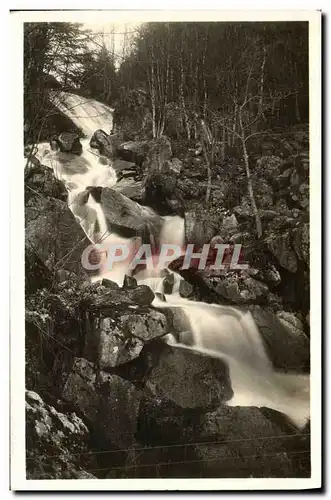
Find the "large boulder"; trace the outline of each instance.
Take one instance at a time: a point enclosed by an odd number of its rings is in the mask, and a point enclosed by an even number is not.
[[[116,171],[117,177],[117,181],[118,181],[124,178],[135,178],[137,175],[137,167],[134,163],[123,160],[117,159],[112,162],[112,168]]]
[[[141,204],[144,196],[144,189],[142,181],[138,181],[132,178],[121,178],[112,188],[113,190],[118,192],[122,194],[128,198],[140,204]]]
[[[98,129],[93,135],[90,141],[90,146],[98,150],[100,154],[111,160],[115,159],[117,155],[116,151],[118,146],[124,138],[121,132],[108,135],[104,130]]]
[[[95,365],[82,358],[77,358],[68,379],[63,391],[63,398],[73,404],[84,416],[94,429],[109,445],[119,449],[128,448],[135,444],[135,435],[136,431],[140,397],[140,392],[131,381],[125,380],[117,375],[95,370]]]
[[[212,216],[209,212],[201,209],[197,209],[185,212],[185,238],[187,243],[194,243],[197,247],[201,246],[205,243],[209,243],[214,236],[218,234],[219,224]]]
[[[165,168],[167,161],[171,160],[172,154],[171,144],[169,140],[166,136],[160,136],[162,137],[152,140],[148,145],[148,151],[147,156],[144,162],[145,173],[147,174],[153,172],[162,172]]]
[[[182,408],[199,409],[204,410],[218,407],[222,401],[226,401],[232,397],[232,391],[227,366],[220,360],[208,357],[188,349],[165,345],[161,352],[157,364],[152,369],[146,382],[146,386],[151,393],[157,398],[166,398]]]
[[[240,273],[232,272],[226,273],[225,276],[221,276],[215,288],[216,293],[233,303],[240,305],[243,304],[258,303],[265,302],[269,292],[268,287],[266,284],[253,278],[246,271],[241,271]]]
[[[74,413],[66,414],[58,412],[54,407],[46,404],[36,392],[26,390],[26,467],[27,479],[92,479],[96,478],[88,470],[97,468],[95,459],[88,449],[89,431],[81,419]]]
[[[122,232],[122,236],[135,236],[133,235],[143,236],[147,233],[155,236],[159,234],[159,231],[162,225],[162,219],[147,207],[143,207],[117,191],[110,188],[103,188],[101,196],[101,204],[110,228],[117,232]]]
[[[279,263],[281,267],[286,269],[292,273],[296,273],[298,267],[297,260],[297,256],[293,248],[290,232],[288,231],[279,234],[270,232],[266,239],[267,246],[271,253],[275,256]]]
[[[144,346],[144,344],[155,338],[164,336],[168,331],[168,323],[166,318],[161,312],[152,310],[135,314],[129,312],[121,314],[117,319],[109,317],[99,319],[94,326],[90,325],[90,336],[89,343],[98,344],[96,350],[98,352],[96,361],[101,369],[107,370],[128,362],[138,357]],[[89,355],[91,351],[88,344],[86,351]],[[94,335],[94,339],[90,338]]]
[[[163,172],[151,171],[146,177],[144,181],[144,193],[142,202],[156,211],[160,215],[175,215],[173,214],[183,215],[184,209],[180,193],[176,186],[177,182],[176,178],[171,172]]]
[[[302,435],[294,428],[285,428],[281,418],[273,421],[270,415],[263,409],[252,407],[221,407],[218,411],[204,414],[195,430],[195,439],[198,443],[194,447],[196,460],[200,460],[200,471],[202,477],[247,477],[251,478],[280,477],[309,477],[310,470],[309,463],[310,449],[308,437],[303,431]]]
[[[51,197],[59,199],[62,201],[67,201],[68,195],[67,191],[63,182],[56,178],[52,169],[42,165],[40,163],[31,166],[25,170],[24,178],[25,196],[25,200],[26,202],[37,193],[45,197]]]
[[[131,162],[141,167],[146,157],[148,150],[148,141],[130,141],[128,142],[122,143],[117,146],[116,153],[119,158],[126,161]]]
[[[275,313],[267,307],[253,306],[249,309],[260,331],[266,347],[268,355],[276,369],[280,369],[289,372],[293,371],[304,372],[309,371],[310,357],[310,344],[309,339],[305,333],[304,328],[301,321],[291,313],[282,311]]]
[[[81,257],[84,250],[90,243],[85,234],[66,203],[54,198],[45,198],[40,196],[36,196],[27,202],[25,209],[25,247],[27,253],[34,253],[50,270],[55,271],[62,268],[72,271],[78,274],[85,274],[84,270],[81,263]]]
[[[216,411],[200,412],[182,408],[166,398],[155,397],[145,390],[140,405],[137,439],[146,446],[138,451],[133,451],[122,470],[126,476],[118,476],[114,470],[107,477],[204,477],[244,478],[261,477],[310,477],[310,444],[309,435],[306,429],[301,432],[286,423],[281,414],[263,408],[249,407],[230,407],[222,405]]]
[[[77,155],[81,155],[82,151],[82,145],[80,142],[79,136],[75,133],[65,132],[59,135],[57,139],[57,142],[59,146],[61,152],[67,153],[71,153]]]

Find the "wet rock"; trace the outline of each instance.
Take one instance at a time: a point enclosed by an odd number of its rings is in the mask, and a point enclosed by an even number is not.
[[[90,141],[90,147],[98,149],[99,153],[109,159],[113,161],[116,157],[116,151],[117,147],[120,143],[122,141],[123,137],[121,133],[117,133],[108,135],[107,133],[100,129],[98,129],[93,135]]]
[[[173,273],[169,273],[163,280],[162,285],[163,283],[163,290],[165,294],[171,294],[173,290],[173,288],[175,281],[174,275]]]
[[[184,298],[188,298],[192,297],[194,293],[194,289],[193,285],[184,280],[182,280],[180,281],[179,290],[179,295]]]
[[[45,403],[36,392],[26,390],[26,465],[27,479],[95,479],[93,475],[86,470],[96,468],[96,464],[93,454],[89,453],[88,447],[89,431],[81,419],[74,413],[66,414],[58,412],[55,408]]]
[[[144,190],[142,181],[138,181],[131,178],[127,179],[123,178],[117,182],[113,187],[114,190],[122,194],[126,197],[132,200],[141,204],[143,199],[144,194]]]
[[[310,348],[310,342],[303,330],[302,323],[290,313],[282,312],[275,313],[268,308],[253,305],[250,309],[252,315],[261,333],[263,339],[270,359],[276,369],[281,369],[285,371],[293,371],[306,372],[309,370]]]
[[[166,298],[164,294],[159,292],[155,292],[155,297],[156,297],[162,301],[162,302],[166,302]]]
[[[81,257],[84,250],[90,243],[85,234],[72,213],[66,203],[54,198],[45,198],[36,196],[25,206],[25,243],[26,251],[30,253],[32,252],[51,270],[56,270],[63,268],[81,275],[85,275],[84,269],[81,263]]]
[[[182,408],[191,408],[199,409],[216,408],[221,402],[229,399],[232,395],[232,391],[229,379],[227,367],[222,361],[205,356],[193,351],[178,347],[173,347],[165,345],[163,351],[159,358],[157,365],[153,367],[151,372],[146,382],[146,386],[151,392],[156,397],[166,398]]]
[[[77,155],[81,155],[82,151],[82,147],[78,134],[74,133],[65,132],[60,134],[57,140],[59,147],[61,152],[70,153]]]
[[[135,235],[141,235],[146,237],[146,235],[153,234],[155,237],[159,232],[162,222],[161,218],[157,216],[147,207],[143,207],[120,193],[110,188],[102,188],[101,204],[110,228],[117,232],[122,232],[122,236],[127,237],[131,237]]]
[[[126,448],[132,446],[135,442],[135,437],[140,397],[140,393],[131,382],[116,375],[103,372],[95,371],[93,364],[88,362],[82,358],[77,358],[73,366],[72,372],[69,377],[63,392],[63,398],[75,405],[79,410],[104,439],[113,445],[119,448]]]
[[[104,278],[103,280],[102,278],[101,285],[103,286],[114,291],[119,291],[119,285],[115,282]]]
[[[37,193],[45,197],[51,197],[59,199],[62,201],[67,201],[68,194],[63,182],[56,178],[51,168],[40,165],[33,165],[25,171],[24,179],[25,189],[25,198],[26,202]]]
[[[135,288],[137,285],[137,281],[134,277],[126,275],[125,275],[123,283],[123,287],[124,289],[128,289]]]
[[[132,289],[125,290],[116,286],[112,287],[105,287],[103,286],[95,288],[89,287],[82,298],[80,305],[82,309],[99,314],[101,314],[106,317],[117,317],[118,314],[128,309],[137,309],[139,305],[141,307],[150,305],[154,299],[154,294],[150,288],[146,285],[140,285]]]
[[[152,290],[146,285],[140,285],[136,287],[127,291],[127,295],[130,299],[133,302],[140,305],[149,305],[153,302],[154,298],[154,294]]]

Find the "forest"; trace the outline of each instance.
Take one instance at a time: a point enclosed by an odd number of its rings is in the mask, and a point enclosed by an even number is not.
[[[66,23],[26,23],[24,42],[24,73],[26,136],[28,141],[37,134],[49,106],[48,89],[73,90],[87,97],[91,97],[115,108],[117,121],[131,136],[139,130],[156,138],[165,133],[171,137],[198,138],[196,117],[206,119],[214,138],[229,147],[241,145],[242,137],[247,142],[258,134],[281,133],[287,126],[308,123],[308,23],[277,22],[273,23],[216,23],[148,23],[141,26],[130,42],[123,57],[108,49],[104,40],[101,44],[95,41],[96,35],[84,29],[82,25]]]

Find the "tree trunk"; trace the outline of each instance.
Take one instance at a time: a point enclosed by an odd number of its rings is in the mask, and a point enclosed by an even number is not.
[[[153,138],[156,138],[157,134],[156,117],[156,104],[155,89],[154,70],[153,63],[152,65],[152,71],[151,69],[152,74],[150,84],[150,90],[152,106],[152,128]]]
[[[264,83],[264,72],[266,60],[266,55],[267,53],[265,45],[263,48],[263,58],[261,66],[260,88],[259,91],[259,105],[258,112],[261,117],[263,117],[263,103]]]
[[[239,115],[240,133],[245,165],[247,179],[248,193],[252,208],[255,219],[256,228],[257,234],[258,239],[261,239],[262,235],[262,225],[258,209],[256,203],[252,183],[249,164],[249,158],[246,146],[245,133],[242,120],[242,111],[240,108]]]
[[[224,163],[225,154],[225,150],[226,134],[226,130],[224,126],[222,129],[222,137],[221,146],[220,157],[221,163]]]
[[[235,142],[236,131],[237,125],[237,124],[238,106],[236,103],[234,111],[233,123],[232,132],[232,136],[231,145],[233,146]]]
[[[181,67],[180,72],[181,76],[180,83],[180,97],[181,105],[183,116],[184,126],[186,130],[187,135],[187,139],[190,140],[191,139],[191,135],[188,117],[186,109],[186,107],[184,95],[184,73],[183,62],[181,59]]]

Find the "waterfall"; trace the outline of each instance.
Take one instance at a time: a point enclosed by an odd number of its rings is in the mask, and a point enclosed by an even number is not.
[[[304,426],[309,417],[309,375],[276,373],[265,351],[260,333],[249,311],[235,307],[209,304],[192,301],[180,297],[178,291],[181,278],[179,274],[174,274],[175,282],[172,293],[165,296],[165,302],[155,297],[153,305],[159,308],[180,308],[186,316],[191,328],[192,338],[175,340],[170,334],[163,340],[182,348],[191,349],[207,355],[225,360],[228,364],[234,397],[227,403],[231,406],[265,406],[283,412],[299,427]],[[121,243],[134,247],[137,243],[134,239],[128,240],[108,231],[106,218],[101,207],[90,194],[86,203],[86,186],[96,186],[111,187],[116,183],[116,174],[111,165],[102,165],[97,157],[89,148],[89,139],[82,140],[83,152],[80,156],[51,151],[48,144],[38,144],[38,157],[43,164],[52,167],[57,177],[63,180],[68,190],[68,201],[70,208],[91,241],[108,245]],[[63,102],[59,106],[87,135],[91,135],[99,127],[108,132],[112,125],[112,110],[91,100],[87,100],[67,93]],[[163,217],[163,225],[160,235],[160,243],[172,243],[183,247],[185,239],[184,219],[177,217]],[[135,276],[139,284],[148,284],[154,292],[163,292],[163,270],[155,267],[153,271],[145,270],[140,272]],[[122,285],[124,277],[128,272],[128,262],[116,263],[112,270],[104,268],[96,279],[108,278]]]
[[[102,129],[109,134],[113,127],[113,109],[106,105],[95,100],[67,92],[58,92],[52,91],[52,101],[55,107],[65,114],[78,128],[80,128],[85,136],[91,136],[98,129]]]

